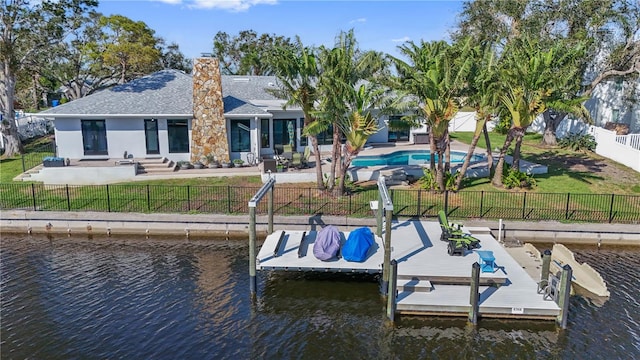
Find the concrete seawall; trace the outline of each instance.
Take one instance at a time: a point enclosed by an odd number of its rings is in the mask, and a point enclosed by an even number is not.
[[[7,210],[0,213],[0,232],[7,233],[93,234],[123,234],[155,236],[160,235],[183,236],[246,237],[248,233],[249,215],[192,214],[163,214],[80,212],[44,212],[17,210]],[[503,221],[503,231],[499,235],[499,221],[449,219],[451,221],[474,227],[489,227],[494,238],[513,239],[530,242],[577,244],[628,245],[640,246],[640,226],[636,224],[614,224],[576,223],[570,224],[551,221],[537,222]],[[314,230],[329,224],[337,226],[343,230],[351,230],[361,226],[376,227],[375,217],[366,218],[314,215],[316,216],[274,216],[274,229],[303,230]],[[262,239],[266,236],[268,219],[266,215],[259,215],[257,219],[256,227],[258,234]]]

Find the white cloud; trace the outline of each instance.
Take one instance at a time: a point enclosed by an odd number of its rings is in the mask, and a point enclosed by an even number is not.
[[[397,42],[395,43],[401,42],[403,43],[411,40],[410,37],[406,36],[404,37],[390,40],[393,42]]]
[[[174,5],[181,4],[182,2],[182,0],[154,0],[152,1],[156,1],[160,2]]]
[[[368,20],[365,18],[360,18],[352,20],[348,23],[352,24],[357,23],[364,23]]]
[[[191,8],[202,9],[220,9],[238,12],[245,11],[254,5],[265,4],[272,5],[277,3],[277,0],[151,0],[171,4],[184,4]]]

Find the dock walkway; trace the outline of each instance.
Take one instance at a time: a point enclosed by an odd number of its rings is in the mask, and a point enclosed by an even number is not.
[[[392,256],[398,263],[397,313],[406,314],[467,316],[470,306],[469,301],[472,263],[479,262],[479,255],[474,251],[467,251],[464,256],[448,256],[447,243],[440,241],[440,228],[438,222],[418,221],[393,222],[391,240]],[[493,252],[496,268],[494,272],[480,272],[480,314],[485,317],[554,319],[561,311],[554,301],[544,300],[541,294],[537,294],[537,284],[493,237],[486,228],[462,228],[481,240],[481,250]],[[329,262],[316,259],[312,252],[316,231],[276,231],[266,238],[257,256],[257,270],[382,273],[384,242],[377,236],[366,260],[362,263],[345,261],[342,257]],[[348,237],[349,232],[343,232],[342,242]]]

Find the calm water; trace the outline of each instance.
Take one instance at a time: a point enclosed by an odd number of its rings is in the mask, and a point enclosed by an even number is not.
[[[121,238],[101,239],[47,238],[43,236],[26,237],[3,234],[0,255],[1,293],[0,354],[3,359],[79,359],[83,358],[168,359],[331,359],[463,359],[467,358],[514,359],[639,359],[640,352],[640,250],[580,248],[576,253],[578,261],[587,261],[604,274],[613,296],[600,308],[578,297],[572,297],[568,329],[562,332],[549,322],[483,320],[475,330],[461,319],[404,317],[393,327],[384,318],[384,305],[378,293],[375,278],[293,273],[259,273],[259,295],[253,304],[248,293],[248,249],[244,241],[132,239]]]
[[[358,156],[352,160],[352,166],[372,166],[395,165],[416,165],[429,164],[431,156],[429,150],[403,150],[381,155],[362,155]],[[466,156],[466,152],[452,151],[450,156],[452,163],[463,163]],[[483,155],[472,155],[472,161],[479,161],[485,158]],[[436,153],[436,162],[438,158]]]

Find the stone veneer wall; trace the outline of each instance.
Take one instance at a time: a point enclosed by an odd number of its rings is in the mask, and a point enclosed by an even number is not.
[[[229,162],[229,148],[228,144],[221,83],[221,78],[218,58],[198,58],[194,60],[193,73],[193,109],[191,153],[191,162],[199,161],[203,157],[212,154],[221,162]]]

